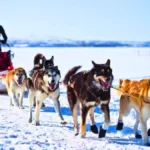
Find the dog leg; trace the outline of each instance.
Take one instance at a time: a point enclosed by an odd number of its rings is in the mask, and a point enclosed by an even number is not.
[[[32,121],[32,110],[34,97],[33,91],[29,91],[28,93],[28,97],[29,107],[29,117],[28,122],[31,123]]]
[[[136,121],[134,127],[135,138],[141,139],[142,137],[138,131],[138,126],[140,121],[139,120],[139,114],[136,110]]]
[[[150,146],[150,143],[148,141],[147,128],[147,120],[142,118],[144,118],[141,114],[140,119],[140,123],[142,132],[142,136],[144,143],[144,145],[149,146]]]
[[[36,107],[36,101],[34,97],[34,101],[33,106]],[[45,106],[44,102],[43,101],[41,107],[44,108]]]
[[[79,133],[78,122],[78,113],[79,107],[79,103],[76,103],[72,109],[71,112],[72,110],[72,115],[74,123],[74,127],[75,135],[76,137]]]
[[[12,102],[13,99],[12,98],[11,91],[8,90],[8,94],[10,99],[10,106],[14,106]]]
[[[24,91],[22,92],[20,92],[19,101],[19,107],[20,109],[24,109],[23,104]]]
[[[39,118],[40,110],[42,103],[43,102],[36,99],[36,103],[35,114],[35,119],[33,124],[37,126],[40,125]]]
[[[94,118],[94,107],[92,107],[90,108],[88,114],[89,112],[90,122],[91,126],[90,127],[92,132],[96,134],[98,134],[98,129],[95,123]]]
[[[12,99],[9,95],[10,99],[10,104],[8,105],[13,106],[14,106],[12,102]]]
[[[89,108],[82,106],[81,105],[83,104],[80,104],[80,118],[81,116],[80,125],[80,134],[82,138],[84,138],[86,134],[86,119]]]
[[[116,129],[117,130],[122,130],[123,128],[123,116],[127,116],[129,114],[132,107],[131,107],[129,99],[126,95],[122,95],[120,98],[120,108],[118,122]]]
[[[52,100],[53,98],[54,106],[55,110],[59,117],[61,121],[60,123],[62,124],[66,124],[68,122],[64,121],[64,119],[62,115],[60,107],[60,103],[58,99],[53,97]]]
[[[110,115],[109,104],[101,104],[101,110],[103,111],[104,115],[104,122],[103,126],[100,127],[99,136],[99,138],[105,137],[107,129],[108,129],[110,122]]]
[[[34,99],[33,106],[36,107],[36,98],[34,96]]]
[[[79,133],[78,120],[78,116],[79,104],[79,100],[78,102],[75,94],[72,88],[68,86],[67,89],[67,96],[70,109],[72,114],[74,125],[75,136],[77,136]]]
[[[13,106],[12,101],[14,102],[15,106],[17,106],[18,108],[19,104],[14,92],[10,91],[9,90],[10,101],[10,105]]]

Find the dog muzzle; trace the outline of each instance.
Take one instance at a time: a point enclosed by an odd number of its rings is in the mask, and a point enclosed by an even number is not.
[[[55,90],[56,84],[57,83],[49,83],[49,87],[50,91],[51,91]]]
[[[18,78],[17,83],[18,85],[22,85],[23,84],[23,80],[19,79]]]
[[[99,79],[100,88],[104,91],[106,91],[111,87],[112,81],[112,77],[110,77],[104,80]]]

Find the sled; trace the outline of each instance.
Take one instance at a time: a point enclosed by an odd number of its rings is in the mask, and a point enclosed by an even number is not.
[[[6,44],[9,48],[9,50],[6,52],[0,52],[0,93],[7,93],[7,91],[6,87],[2,82],[2,77],[4,77],[7,73],[9,71],[14,69],[14,68],[12,61],[13,57],[14,59],[14,54],[10,49],[10,46],[7,44]]]

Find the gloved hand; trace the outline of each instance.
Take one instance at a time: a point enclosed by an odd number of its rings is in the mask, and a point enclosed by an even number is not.
[[[6,41],[4,40],[0,40],[0,43],[5,44],[6,44]]]

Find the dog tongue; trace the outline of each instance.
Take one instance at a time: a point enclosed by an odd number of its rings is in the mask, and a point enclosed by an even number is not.
[[[51,91],[52,90],[55,88],[55,84],[51,84],[50,87]]]
[[[22,84],[22,80],[18,80],[18,84]]]
[[[107,88],[109,84],[107,83],[109,82],[103,82],[102,80],[102,85],[106,88]]]

